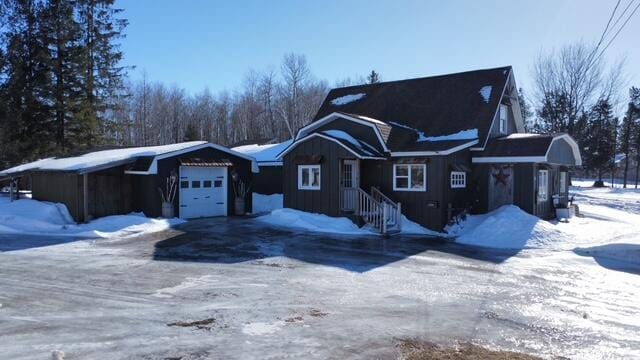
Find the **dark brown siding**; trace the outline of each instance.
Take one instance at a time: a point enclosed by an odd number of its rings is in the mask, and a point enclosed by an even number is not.
[[[469,150],[465,150],[446,156],[445,160],[446,162],[443,174],[444,180],[443,201],[446,219],[448,222],[449,218],[447,207],[451,204],[452,211],[451,215],[455,215],[464,209],[468,208],[472,205],[471,190],[473,188],[471,182],[471,173],[467,171],[466,188],[451,188],[450,179],[452,169],[456,166],[463,166],[471,170],[471,154]]]
[[[344,119],[338,118],[312,131],[315,132],[320,132],[332,129],[345,131],[346,132],[357,139],[361,140],[374,147],[382,153],[384,149],[382,147],[374,129],[368,126]]]
[[[488,188],[489,184],[488,182],[491,165],[487,164],[474,164],[470,181],[468,185],[471,191],[470,197],[472,205],[471,209],[474,214],[486,213],[488,210]]]
[[[339,191],[339,165],[341,159],[352,159],[356,157],[335,142],[316,137],[299,144],[290,152],[286,154],[283,160],[283,176],[284,206],[286,207],[314,213],[322,213],[331,216],[340,216]],[[297,165],[293,161],[297,155],[321,155],[321,190],[297,190]]]
[[[132,210],[132,181],[131,176],[124,173],[125,168],[121,166],[106,170],[88,174],[88,208],[90,217],[95,218],[112,215],[130,213]]]
[[[269,195],[272,194],[281,194],[283,191],[283,166],[260,166],[260,173],[252,175],[254,179],[252,189],[254,193]]]
[[[514,196],[513,194],[514,205],[518,206],[523,210],[534,215],[535,188],[534,190],[534,164],[513,164],[514,176]]]
[[[55,173],[34,173],[32,176],[32,197],[37,200],[46,201],[65,204],[75,221],[79,222],[83,220],[82,189],[82,175]]]
[[[446,216],[446,205],[443,194],[447,191],[444,186],[449,184],[445,170],[447,166],[446,158],[441,156],[421,157],[412,159],[402,158],[395,158],[389,161],[368,160],[361,162],[361,187],[369,192],[370,186],[377,186],[385,194],[393,200],[402,204],[402,213],[412,221],[434,230],[442,230],[447,221]],[[421,192],[393,191],[393,163],[427,163],[427,191]],[[429,205],[437,205],[436,208]]]

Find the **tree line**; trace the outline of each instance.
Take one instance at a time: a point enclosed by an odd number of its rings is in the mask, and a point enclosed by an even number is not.
[[[293,137],[299,128],[311,121],[329,90],[328,81],[314,77],[304,54],[285,54],[278,67],[262,71],[247,71],[240,87],[234,91],[222,91],[215,94],[206,89],[193,95],[176,85],[169,86],[149,79],[144,75],[138,80],[129,80],[128,68],[121,65],[124,55],[119,46],[128,22],[112,0],[4,0],[0,4],[0,168],[48,156],[66,156],[102,146],[150,146],[189,140],[204,140],[226,145],[257,139],[281,141]],[[640,90],[632,86],[628,96],[620,97],[626,86],[622,63],[607,64],[602,56],[595,56],[594,46],[580,42],[540,55],[533,67],[534,82],[531,95],[520,88],[519,96],[522,113],[529,131],[550,133],[567,132],[579,142],[586,173],[601,180],[604,174],[613,172],[622,164],[625,186],[628,172],[634,170],[637,184],[640,158]],[[374,71],[365,76],[357,76],[334,82],[336,87],[381,81],[380,75]]]

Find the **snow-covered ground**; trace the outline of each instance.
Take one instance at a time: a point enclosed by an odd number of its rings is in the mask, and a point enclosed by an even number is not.
[[[269,195],[254,193],[252,195],[253,213],[258,214],[271,212],[271,211],[283,208],[283,194],[273,194]]]
[[[27,199],[22,199],[11,202],[8,197],[0,197],[0,233],[29,235],[66,236],[90,238],[113,238],[137,235],[165,230],[184,221],[180,219],[150,219],[139,213],[134,213],[126,215],[116,215],[99,218],[86,224],[76,224],[64,205]]]
[[[628,255],[636,251],[638,195],[628,190],[616,197],[617,190],[572,188],[584,217],[565,224],[532,223],[540,234],[558,234],[558,242],[524,240],[525,247],[511,250],[435,241],[421,237],[337,236],[294,228],[285,229],[249,218],[217,218],[192,221],[178,228],[130,239],[57,241],[53,238],[0,235],[0,357],[14,360],[51,358],[53,351],[63,351],[66,359],[181,358],[262,359],[266,358],[345,359],[398,358],[397,339],[417,339],[447,345],[457,341],[535,354],[548,358],[593,359],[640,359],[640,267],[634,260],[610,259],[608,253],[624,246]],[[519,230],[495,232],[495,241],[504,242]],[[494,226],[505,226],[497,219]],[[579,233],[577,240],[567,238]],[[501,209],[508,215],[513,209]]]

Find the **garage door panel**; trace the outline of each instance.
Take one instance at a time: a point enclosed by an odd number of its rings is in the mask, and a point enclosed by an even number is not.
[[[225,185],[227,177],[227,168],[223,167],[194,167],[180,166],[180,218],[195,218],[202,217],[223,216],[227,216],[227,190]]]

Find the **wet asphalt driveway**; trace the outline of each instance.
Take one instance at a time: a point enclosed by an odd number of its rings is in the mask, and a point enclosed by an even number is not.
[[[350,237],[277,230],[250,219],[219,218],[192,221],[177,229],[136,238],[109,240],[80,240],[0,236],[0,359],[47,359],[55,349],[65,352],[65,359],[170,359],[395,358],[398,354],[395,345],[399,339],[414,338],[447,344],[461,341],[548,356],[565,356],[578,359],[613,357],[640,357],[639,274],[603,268],[591,258],[569,252],[531,251],[501,251],[456,245],[439,239],[398,237]]]

